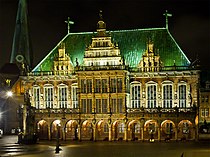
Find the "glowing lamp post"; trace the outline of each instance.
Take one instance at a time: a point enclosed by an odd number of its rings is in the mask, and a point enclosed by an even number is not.
[[[10,91],[7,91],[6,95],[9,97],[12,97],[13,95],[14,94]]]

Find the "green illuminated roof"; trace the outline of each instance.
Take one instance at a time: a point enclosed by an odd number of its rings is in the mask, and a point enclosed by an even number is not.
[[[111,36],[112,38],[112,42],[118,44],[121,54],[125,58],[125,63],[131,67],[136,67],[141,59],[144,52],[145,52],[146,46],[149,40],[154,43],[154,52],[160,55],[160,58],[163,63],[163,66],[173,66],[175,61],[176,66],[189,66],[190,62],[178,45],[168,30],[164,28],[155,28],[151,29],[142,29],[130,30],[110,31]],[[91,42],[91,38],[95,36],[96,33],[87,32],[83,33],[71,33],[65,36],[55,47],[32,71],[52,71],[53,67],[53,61],[56,56],[58,52],[58,47],[61,42],[65,42],[66,51],[69,55],[75,67],[76,63],[76,58],[78,58],[79,65],[83,62],[83,58],[86,46],[89,46]]]

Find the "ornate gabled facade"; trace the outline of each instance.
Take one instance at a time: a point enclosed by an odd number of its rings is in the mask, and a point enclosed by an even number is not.
[[[34,118],[34,130],[38,135],[40,139],[55,139],[59,128],[61,140],[107,140],[111,141],[118,140],[147,140],[151,139],[158,140],[193,140],[197,139],[198,133],[198,114],[196,108],[198,105],[198,91],[199,71],[190,67],[190,62],[179,47],[167,29],[163,28],[134,30],[110,31],[106,32],[106,25],[101,16],[97,26],[97,32],[93,34],[89,33],[69,33],[64,38],[27,76],[20,76],[20,83],[15,89],[22,89],[25,93]],[[22,128],[27,132],[27,126]],[[20,85],[24,82],[24,86]]]

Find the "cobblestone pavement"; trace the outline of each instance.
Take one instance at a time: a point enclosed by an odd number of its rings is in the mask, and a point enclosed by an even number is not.
[[[17,144],[17,136],[5,136],[0,139],[0,157],[12,156],[29,157],[210,157],[210,141],[196,142],[157,142],[153,143],[143,142],[94,142],[88,141],[90,142],[81,142],[73,141],[61,142],[60,148],[62,149],[57,155],[55,152],[55,141],[41,141],[37,144],[31,145],[21,145]]]

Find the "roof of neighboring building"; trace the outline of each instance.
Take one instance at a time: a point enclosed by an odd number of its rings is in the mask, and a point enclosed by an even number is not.
[[[149,40],[154,43],[154,50],[156,54],[160,55],[160,58],[164,66],[173,66],[175,62],[176,66],[186,66],[190,65],[190,62],[176,42],[170,33],[167,28],[152,28],[150,29],[143,29],[127,30],[107,31],[107,33],[111,35],[113,43],[117,44],[120,50],[121,54],[125,58],[125,63],[131,67],[136,67],[145,51],[147,47],[146,47]],[[58,47],[62,42],[65,43],[66,52],[70,57],[75,67],[76,65],[76,57],[80,65],[81,63],[82,65],[85,48],[90,45],[92,36],[93,38],[97,33],[89,32],[85,32],[81,33],[70,33],[65,36],[49,53],[32,71],[53,71],[53,61],[56,56],[58,52]]]

